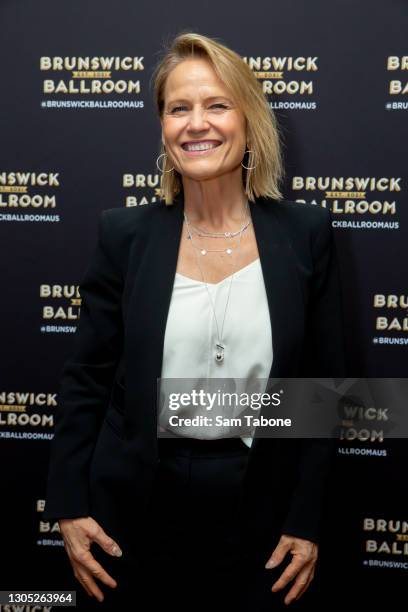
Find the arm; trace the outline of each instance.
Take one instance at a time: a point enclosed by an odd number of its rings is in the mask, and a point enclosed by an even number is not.
[[[309,586],[314,576],[318,552],[320,526],[324,504],[326,487],[334,455],[336,444],[334,439],[299,439],[296,447],[298,470],[297,480],[287,515],[283,525],[281,538],[266,565],[267,570],[275,567],[281,563],[288,552],[292,553],[292,560],[272,587],[273,592],[279,591],[294,579],[293,585],[285,597],[285,603],[290,603],[302,596]],[[324,210],[322,221],[316,233],[312,238],[314,272],[311,283],[304,346],[299,373],[301,378],[345,378],[347,371],[344,342],[344,327],[340,278],[336,250],[331,225],[331,215],[329,211]]]
[[[316,233],[312,238],[312,246],[314,266],[314,272],[311,283],[303,354],[299,372],[301,377],[322,378],[344,378],[347,372],[344,341],[344,327],[342,297],[337,253],[331,225],[331,213],[323,208],[324,213]],[[298,481],[292,497],[290,509],[284,524],[283,533],[318,542],[319,538],[319,530],[324,501],[325,488],[334,457],[335,447],[335,439],[301,439],[298,448]]]
[[[79,324],[76,331],[72,353],[64,365],[60,380],[58,407],[56,411],[54,436],[51,445],[48,479],[46,507],[44,514],[45,520],[88,516],[88,470],[93,451],[109,398],[116,367],[121,355],[123,342],[123,327],[121,313],[122,280],[109,254],[106,236],[108,231],[108,211],[103,211],[99,220],[97,245],[80,286],[82,302]]]

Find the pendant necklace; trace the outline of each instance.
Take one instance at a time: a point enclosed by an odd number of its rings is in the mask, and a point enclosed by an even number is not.
[[[223,318],[221,330],[221,335],[219,329],[218,322],[214,306],[207,283],[205,281],[202,269],[199,260],[198,250],[203,255],[213,251],[225,252],[228,254],[232,254],[232,249],[202,249],[194,245],[190,229],[190,224],[187,216],[184,212],[184,217],[190,241],[195,250],[197,262],[203,282],[205,286],[212,309],[217,331],[217,341],[215,345],[214,360],[218,363],[224,362],[225,352],[225,344],[222,338],[225,319],[229,301],[232,283],[236,269],[236,261],[234,261],[233,273],[230,277],[228,292]],[[239,238],[238,245],[236,249],[237,253],[238,253],[243,231],[250,223],[245,224],[244,223],[239,231]],[[249,212],[248,202],[246,202],[243,219],[245,220],[245,214]]]

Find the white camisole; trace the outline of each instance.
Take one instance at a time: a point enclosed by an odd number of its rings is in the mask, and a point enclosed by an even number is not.
[[[196,388],[200,388],[200,381],[213,378],[232,379],[246,379],[246,387],[253,390],[254,379],[267,379],[271,369],[273,356],[272,347],[272,335],[267,297],[259,258],[235,272],[232,282],[231,291],[222,336],[225,348],[223,361],[217,363],[214,357],[217,338],[217,329],[213,312],[204,283],[176,273],[165,331],[161,379],[191,379],[197,383]],[[214,304],[220,335],[231,275],[217,283],[206,283]],[[212,428],[211,434],[196,427],[194,437],[217,437]],[[177,411],[178,416],[194,416],[192,405]],[[252,437],[241,437],[247,446],[251,446]],[[241,392],[245,392],[241,380],[239,387]],[[263,392],[264,388],[257,387],[257,392]],[[192,438],[191,427],[188,435]]]

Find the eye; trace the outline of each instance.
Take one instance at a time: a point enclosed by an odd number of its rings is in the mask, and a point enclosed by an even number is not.
[[[170,110],[170,114],[182,112],[182,111],[187,109],[187,108],[184,104],[179,106],[174,107]],[[228,108],[225,104],[221,103],[214,103],[216,104],[212,104],[209,108],[217,108],[223,110],[227,109]]]

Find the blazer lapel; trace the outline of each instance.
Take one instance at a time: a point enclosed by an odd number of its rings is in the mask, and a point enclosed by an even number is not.
[[[129,270],[132,286],[127,305],[125,339],[125,432],[139,456],[148,463],[155,463],[157,459],[157,424],[156,411],[157,379],[161,376],[164,336],[176,270],[183,220],[184,201],[181,193],[172,205],[158,208],[155,220],[141,245],[133,250],[129,264]],[[278,204],[258,198],[250,207],[268,301],[272,330],[273,362],[269,377],[295,376],[296,355],[303,330],[303,311],[302,296],[291,246],[287,235],[275,209]],[[247,316],[256,316],[255,312]]]
[[[271,322],[273,353],[273,362],[269,378],[297,376],[297,353],[302,343],[304,327],[304,304],[296,262],[289,236],[283,221],[280,217],[280,209],[285,203],[280,204],[259,197],[251,206],[251,211],[253,223],[265,285]]]
[[[157,416],[156,412],[157,380],[161,376],[164,336],[176,270],[183,219],[183,203],[181,198],[177,198],[172,206],[158,206],[155,218],[149,231],[139,248],[132,252],[129,268],[133,286],[128,299],[125,332],[125,427],[126,437],[132,441],[133,448],[138,451],[138,456],[150,464],[156,462],[157,454]]]

